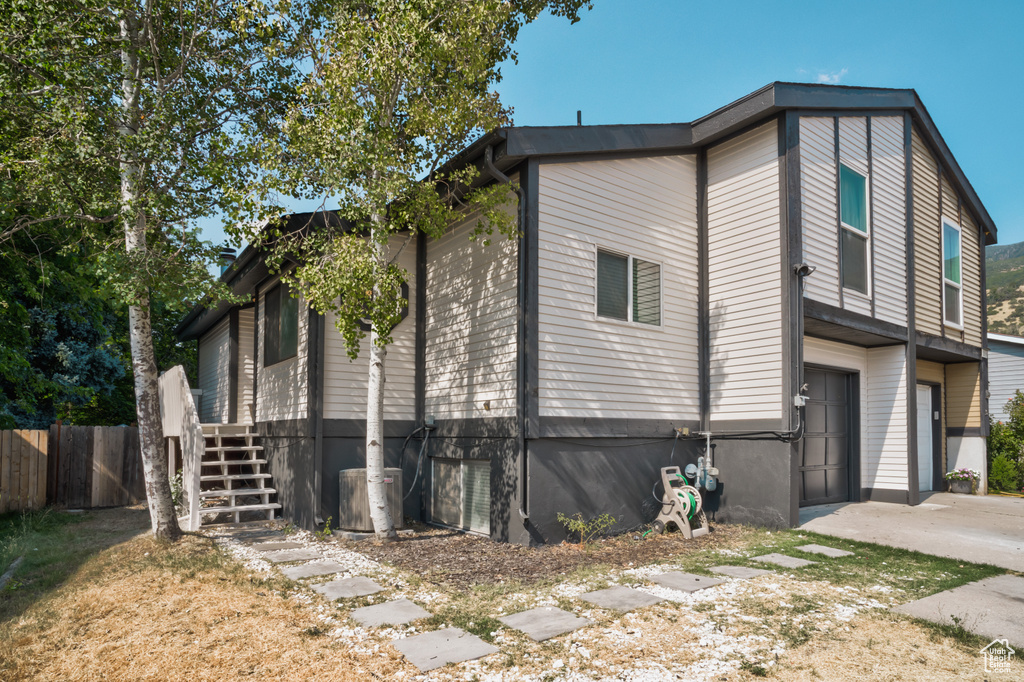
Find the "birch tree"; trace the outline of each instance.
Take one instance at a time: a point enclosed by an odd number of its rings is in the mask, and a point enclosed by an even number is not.
[[[108,295],[127,305],[136,405],[149,509],[155,535],[174,540],[180,533],[171,498],[160,417],[150,307],[155,299],[182,310],[205,294],[228,296],[211,278],[208,268],[218,248],[201,240],[194,226],[197,219],[226,212],[236,217],[247,206],[224,187],[251,183],[259,173],[258,155],[249,143],[263,135],[273,135],[301,74],[294,57],[296,44],[307,36],[318,5],[275,0],[121,0],[111,3],[94,0],[0,0],[0,169],[0,242],[44,232],[67,243],[84,243],[92,257],[85,265],[102,279]]]
[[[320,313],[333,312],[351,358],[357,358],[362,340],[369,334],[366,439],[366,466],[371,518],[377,538],[388,540],[396,537],[383,483],[384,455],[383,422],[387,348],[405,302],[400,289],[409,276],[389,258],[388,245],[396,235],[421,233],[436,239],[470,206],[483,214],[476,237],[486,242],[493,234],[517,237],[516,220],[502,208],[512,197],[508,186],[476,186],[478,172],[474,167],[454,169],[443,164],[484,132],[511,123],[511,110],[502,103],[493,88],[501,77],[500,65],[516,58],[513,47],[519,30],[546,10],[575,22],[586,1],[572,0],[514,2],[505,0],[413,0],[401,3],[384,0],[335,0],[326,32],[310,45],[311,72],[279,138],[268,140],[264,151],[267,164],[275,169],[276,181],[262,188],[266,199],[276,193],[337,202],[344,227],[305,231],[297,238],[273,232],[270,237],[278,263],[287,255],[300,264],[287,276],[292,286]]]

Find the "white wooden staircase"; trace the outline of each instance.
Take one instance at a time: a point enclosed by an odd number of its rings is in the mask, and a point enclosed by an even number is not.
[[[236,523],[241,521],[241,515],[246,512],[259,512],[269,520],[275,519],[275,511],[281,508],[280,504],[272,501],[277,491],[272,487],[271,474],[266,473],[266,460],[258,436],[250,425],[240,424],[202,424],[204,448],[200,464],[199,519],[222,514],[232,514]]]

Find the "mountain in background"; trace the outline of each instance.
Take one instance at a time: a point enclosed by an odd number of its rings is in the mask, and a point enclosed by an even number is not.
[[[1024,336],[1024,242],[1013,244],[986,246],[986,280],[988,299],[988,331],[1019,336]]]

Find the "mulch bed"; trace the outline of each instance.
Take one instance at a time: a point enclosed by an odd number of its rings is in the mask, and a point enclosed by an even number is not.
[[[474,585],[515,581],[528,584],[553,579],[579,568],[598,565],[622,568],[647,564],[672,556],[731,544],[745,532],[741,525],[715,524],[711,534],[688,541],[680,533],[652,534],[643,539],[640,533],[629,533],[596,541],[586,548],[573,544],[565,544],[530,547],[499,542],[482,537],[439,528],[417,526],[414,534],[390,543],[368,540],[346,543],[346,548],[359,552],[377,561],[384,562],[417,574],[426,581],[441,586],[465,590]]]

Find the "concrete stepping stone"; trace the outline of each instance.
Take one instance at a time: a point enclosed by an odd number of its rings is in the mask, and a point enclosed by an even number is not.
[[[432,615],[408,599],[402,599],[353,610],[350,614],[352,618],[365,627],[375,627],[383,625],[403,625]]]
[[[366,577],[356,577],[337,580],[322,584],[312,586],[313,590],[320,593],[332,601],[339,599],[366,596],[382,591],[383,587]]]
[[[665,587],[675,590],[691,593],[702,589],[709,588],[724,582],[724,580],[710,577],[680,572],[669,572],[663,574],[653,575],[649,577],[651,581]]]
[[[593,624],[589,619],[578,617],[559,608],[549,606],[536,608],[504,617],[499,619],[502,623],[511,628],[522,631],[535,641],[543,641],[575,630]]]
[[[750,579],[765,575],[773,574],[773,571],[742,566],[722,565],[724,566],[712,566],[709,570],[716,573],[729,576],[733,578],[744,579]]]
[[[933,622],[950,625],[957,623],[969,631],[988,639],[1006,639],[1018,651],[1024,648],[1024,621],[1021,617],[1021,606],[1024,602],[1024,577],[1006,574],[986,578],[895,607],[894,611]]]
[[[303,549],[286,549],[275,551],[271,551],[264,554],[263,558],[274,563],[279,563],[297,561],[306,561],[320,559],[324,558],[319,553],[311,549]]]
[[[581,599],[600,607],[624,612],[651,605],[661,602],[663,599],[642,591],[624,586],[616,586],[609,588],[591,592],[581,595]]]
[[[852,552],[831,547],[814,544],[809,544],[795,548],[804,552],[819,554],[834,558],[853,556],[854,553]]]
[[[270,551],[293,549],[299,549],[305,547],[303,544],[295,542],[285,542],[269,542],[253,543],[249,545],[254,549],[265,552]]]
[[[314,562],[292,566],[287,566],[280,569],[285,576],[293,580],[339,573],[346,569],[340,564],[333,561],[314,561]]]
[[[392,641],[392,644],[412,663],[423,673],[449,664],[473,660],[498,652],[498,648],[487,643],[478,637],[457,628],[448,628]]]
[[[780,566],[787,568],[800,568],[818,563],[816,562],[802,559],[778,553],[770,553],[768,554],[750,558],[756,561],[774,564]]]

